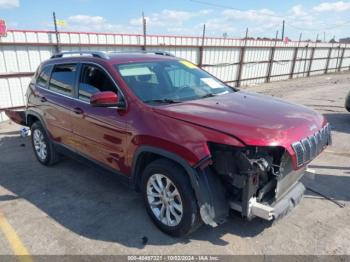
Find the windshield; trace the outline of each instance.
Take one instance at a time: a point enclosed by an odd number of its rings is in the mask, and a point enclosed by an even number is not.
[[[114,65],[120,74],[129,87],[143,102],[156,104],[161,103],[173,103],[205,98],[234,92],[235,90],[210,75],[196,66],[189,62],[184,60],[173,60],[169,61],[146,62],[138,63],[133,63]]]

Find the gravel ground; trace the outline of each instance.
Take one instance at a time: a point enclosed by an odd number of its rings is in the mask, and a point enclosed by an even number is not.
[[[310,107],[325,115],[333,127],[333,146],[329,148],[309,165],[315,173],[308,173],[303,179],[305,185],[345,204],[344,209],[308,190],[299,206],[285,218],[272,225],[259,219],[248,222],[243,220],[238,216],[234,216],[224,224],[216,228],[205,226],[187,238],[174,239],[157,230],[146,214],[139,195],[122,186],[114,177],[102,174],[73,160],[67,159],[53,167],[43,167],[35,159],[29,139],[18,137],[19,126],[9,122],[0,124],[0,210],[15,230],[30,254],[60,255],[65,254],[218,254],[308,254],[350,254],[350,115],[343,107],[345,94],[350,90],[350,73],[342,73],[266,84],[243,88],[247,90],[274,96]],[[0,254],[13,254],[9,244],[0,229]]]

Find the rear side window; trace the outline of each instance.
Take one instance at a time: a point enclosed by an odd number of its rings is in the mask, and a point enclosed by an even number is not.
[[[68,64],[70,65],[56,65],[53,70],[51,76],[50,82],[49,85],[49,89],[56,92],[69,96],[73,96],[73,89],[75,81],[76,73],[76,65]]]
[[[36,80],[36,84],[42,87],[46,88],[49,81],[50,74],[52,67],[53,66],[45,66],[40,72]]]

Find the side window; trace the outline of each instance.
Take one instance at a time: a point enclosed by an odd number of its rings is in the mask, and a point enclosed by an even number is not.
[[[40,86],[41,87],[46,88],[49,81],[50,75],[51,70],[52,66],[45,66],[40,72],[36,80],[36,84]]]
[[[73,96],[73,89],[75,81],[76,71],[76,65],[68,64],[70,65],[56,65],[53,70],[51,76],[50,82],[49,85],[49,89],[56,92],[69,96]]]
[[[185,70],[181,69],[172,69],[167,71],[171,82],[174,87],[177,88],[181,88],[186,86],[191,87],[196,85],[195,79],[196,79],[194,75],[191,73]]]
[[[96,93],[106,91],[112,91],[117,93],[117,89],[115,85],[108,75],[101,69],[97,66],[85,64],[83,65],[79,82],[79,90],[78,95],[80,100],[89,101],[91,96]]]

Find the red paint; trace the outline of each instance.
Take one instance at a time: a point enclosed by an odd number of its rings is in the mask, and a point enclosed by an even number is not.
[[[104,91],[106,92],[102,92],[92,95],[90,100],[90,104],[93,106],[97,106],[116,105],[118,101],[118,97],[116,93],[109,91]]]
[[[80,31],[82,32],[72,31],[59,31],[59,33],[64,34],[78,34],[99,35],[105,35],[124,36],[128,36],[143,37],[143,35],[141,34],[128,34],[124,33],[102,32],[88,32]],[[202,39],[202,36],[178,35],[164,35],[152,34],[148,34],[147,37],[169,37],[173,38],[198,39]],[[9,32],[30,33],[48,33],[55,34],[55,31],[49,30],[29,30],[11,29],[6,30]],[[228,40],[226,41],[232,40],[230,41],[235,40],[243,41],[246,39],[242,38],[226,38],[220,37],[206,36],[205,39],[222,40]],[[255,41],[259,42],[264,41],[275,42],[275,40],[273,39],[251,39],[253,40],[248,39],[248,41]],[[289,42],[293,43],[297,43],[299,41],[295,41],[291,40]]]
[[[1,36],[3,37],[7,35],[7,29],[5,21],[0,19],[0,38]]]
[[[43,64],[57,62],[76,63],[93,62],[105,68],[116,82],[124,94],[126,105],[125,110],[112,107],[94,107],[90,104],[79,100],[60,96],[31,84],[29,88],[29,93],[28,107],[43,117],[46,126],[52,138],[110,167],[118,170],[127,175],[131,175],[131,170],[136,150],[141,146],[146,145],[155,147],[172,152],[187,161],[191,166],[211,154],[206,143],[211,142],[240,147],[248,145],[257,146],[283,146],[291,156],[296,170],[295,154],[290,144],[314,133],[326,124],[324,117],[317,113],[303,106],[293,104],[270,97],[241,91],[216,97],[162,106],[153,106],[145,104],[138,99],[123,81],[113,65],[120,63],[138,62],[177,59],[160,55],[122,54],[109,59],[104,59],[89,57],[77,57],[53,59],[47,61]],[[103,93],[94,97],[93,101],[110,101],[116,98],[110,94]],[[43,96],[48,100],[44,103],[39,99]]]

